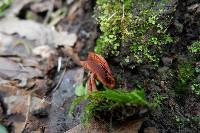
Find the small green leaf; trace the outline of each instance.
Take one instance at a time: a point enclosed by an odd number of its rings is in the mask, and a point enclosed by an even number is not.
[[[75,88],[75,95],[79,96],[83,96],[87,94],[87,90],[85,86],[83,86],[83,84],[80,85]]]
[[[2,0],[4,1],[1,0],[0,3],[0,17],[1,17],[5,15],[4,11],[7,7],[8,9],[8,7],[12,2],[12,0]]]

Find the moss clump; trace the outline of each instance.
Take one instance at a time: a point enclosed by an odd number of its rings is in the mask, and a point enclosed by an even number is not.
[[[196,54],[200,53],[200,41],[197,41],[193,42],[191,46],[190,45],[189,50],[192,52],[190,53]]]
[[[195,83],[192,84],[191,88],[194,93],[199,96],[200,96],[200,84],[195,82]]]
[[[190,80],[194,79],[194,73],[195,71],[193,65],[190,63],[187,62],[180,64],[178,68],[178,72],[179,76],[178,74],[179,78],[179,81],[181,85],[181,86],[185,86],[188,85],[189,81],[192,81]]]
[[[180,94],[185,93],[188,87],[190,87],[191,83],[195,80],[195,70],[193,66],[190,62],[181,62],[183,63],[179,64],[178,69],[178,80],[176,92],[178,92],[178,94]]]
[[[177,94],[185,94],[188,90],[192,90],[192,92],[199,96],[200,96],[200,86],[198,76],[200,74],[199,67],[194,65],[196,63],[192,63],[193,61],[191,62],[187,61],[183,61],[183,62],[179,64],[178,69],[178,80],[177,84],[176,89]]]
[[[191,78],[190,80],[192,81],[191,84],[190,89],[191,87],[191,89],[196,95],[200,96],[200,85],[199,81],[200,82],[197,75],[200,74],[200,66],[198,65],[196,65],[196,67],[191,66],[187,69],[191,69],[193,68],[193,69],[190,73],[189,70],[188,71],[190,74],[190,76],[193,71],[195,76],[191,77],[188,77],[188,79]],[[195,64],[199,61],[200,53],[200,41],[198,40],[199,41],[195,41],[191,44],[192,45],[188,47],[189,53],[190,51],[191,58],[193,58],[194,62],[193,64]],[[187,73],[186,71],[185,73]]]
[[[148,102],[145,100],[144,91],[142,90],[136,90],[129,92],[125,92],[121,90],[110,90],[106,89],[105,91],[101,91],[90,94],[83,97],[79,97],[78,99],[74,101],[70,110],[70,112],[72,112],[75,106],[81,102],[81,101],[86,100],[90,102],[85,106],[84,111],[84,115],[83,122],[86,123],[91,122],[89,121],[93,118],[106,119],[111,117],[114,118],[122,119],[130,116],[137,112],[135,110],[140,108],[141,107],[146,107],[148,106]],[[126,112],[124,115],[123,112]],[[130,111],[131,109],[131,113]]]
[[[165,11],[164,5],[166,4],[166,0],[162,0],[158,2],[151,0],[140,0],[136,1],[128,0],[120,1],[122,0],[114,0],[110,1],[104,0],[97,0],[97,7],[96,5],[97,10],[96,17],[98,22],[100,26],[100,30],[103,32],[97,41],[97,45],[95,50],[98,54],[102,54],[104,56],[112,56],[110,55],[117,56],[126,52],[122,60],[123,61],[127,62],[127,56],[131,56],[129,61],[133,61],[136,64],[148,63],[158,61],[158,56],[162,51],[163,45],[169,44],[173,41],[171,36],[167,32],[167,27],[170,21],[170,17],[166,15],[163,19],[161,17]]]
[[[152,103],[152,107],[156,109],[160,109],[162,104],[165,99],[166,99],[168,98],[161,95],[158,93],[157,92],[154,96],[153,102]]]
[[[176,122],[176,126],[180,128],[188,126],[187,127],[195,128],[193,127],[196,126],[199,128],[200,126],[200,116],[198,115],[196,116],[188,117],[188,118],[181,116],[175,116],[176,120],[175,118]]]
[[[192,57],[194,57],[194,58],[198,63],[200,56],[200,41],[198,40],[199,41],[195,41],[191,44],[192,45],[188,47],[190,54],[191,52]]]

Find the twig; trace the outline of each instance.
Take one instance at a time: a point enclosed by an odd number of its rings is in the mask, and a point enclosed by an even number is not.
[[[32,97],[30,93],[29,92],[28,99],[28,106],[27,104],[28,108],[26,114],[26,118],[22,129],[22,133],[26,128],[26,126],[28,123],[29,116],[31,103]]]
[[[64,77],[64,75],[66,71],[66,66],[65,69],[64,69],[62,74],[58,82],[58,83],[53,90],[54,91],[56,91],[60,85]]]
[[[28,123],[30,110],[31,105],[32,101],[31,103],[32,99],[32,93],[35,92],[35,91],[40,89],[41,88],[37,88],[35,89],[30,92],[29,91],[28,97],[28,101],[27,99],[28,105],[27,103],[28,109],[27,107],[26,117],[22,130],[22,132],[25,130]]]

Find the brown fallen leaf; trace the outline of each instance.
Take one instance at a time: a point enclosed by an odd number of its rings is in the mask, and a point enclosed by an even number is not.
[[[83,13],[83,9],[80,7],[82,7],[85,0],[78,0],[80,1],[76,2],[70,7],[69,12],[67,17],[67,21],[72,22],[76,19],[77,16]]]
[[[74,52],[74,49],[70,47],[64,47],[66,48],[62,48],[62,53],[63,51],[64,55],[68,56],[73,60],[75,64],[80,65],[80,59],[78,55],[78,53]]]
[[[45,59],[50,57],[52,54],[56,54],[56,51],[52,48],[51,48],[47,45],[44,45],[36,47],[33,49],[33,54],[38,55],[43,58]]]
[[[47,45],[52,47],[56,47],[61,45],[64,46],[73,46],[77,40],[77,36],[75,33],[61,32],[56,31],[56,30],[41,24],[30,20],[19,20],[18,18],[12,17],[7,17],[9,18],[5,18],[0,21],[0,33],[8,34],[10,35],[15,34],[19,35],[20,38],[25,38],[28,40],[33,41],[35,42],[35,46],[40,46]]]
[[[32,58],[31,57],[27,58],[23,58],[21,62],[22,62],[23,66],[28,67],[32,67],[37,68],[41,67],[40,66],[38,59],[37,61],[36,58]]]
[[[20,68],[20,66],[16,63],[6,58],[0,58],[0,65],[1,63],[0,68],[0,77],[5,78],[10,78],[16,76],[18,74],[22,71]]]
[[[12,59],[5,58],[1,58],[0,56],[0,76],[2,79],[13,80],[19,80],[22,82],[18,85],[24,87],[26,84],[28,79],[31,79],[37,77],[41,77],[42,75],[42,73],[40,69],[31,67],[22,67],[24,66],[19,64],[21,63],[17,63],[11,60]]]
[[[21,114],[25,116],[25,115],[27,111],[27,107],[26,102],[27,104],[27,98],[26,96],[22,96],[18,95],[19,96],[9,96],[4,98],[4,102],[7,106],[7,115],[16,114]]]
[[[41,127],[43,122],[35,118],[30,114],[28,114],[28,120],[27,117],[27,112],[29,109],[30,107],[30,111],[31,111],[35,110],[37,106],[41,101],[42,99],[36,97],[32,97],[30,103],[31,101],[30,106],[27,101],[28,101],[28,96],[18,95],[11,95],[9,96],[4,97],[4,102],[7,106],[7,115],[12,115],[9,118],[9,120],[13,122],[13,126],[15,127],[15,132],[22,132],[22,128],[23,130],[25,120],[30,121],[28,122],[32,121],[32,125],[28,125],[30,126],[35,130],[39,127]],[[34,121],[32,120],[33,118],[34,120]]]
[[[12,81],[6,84],[0,85],[0,93],[5,94],[3,96],[17,95],[18,94],[19,95],[23,95],[24,96],[28,94],[28,92],[23,89],[18,88],[17,85],[18,83],[16,81]]]
[[[35,80],[34,81],[34,85],[33,90],[36,90],[34,92],[35,96],[40,97],[38,98],[43,98],[47,92],[48,90],[48,85],[47,87],[48,81],[44,79],[37,79]]]

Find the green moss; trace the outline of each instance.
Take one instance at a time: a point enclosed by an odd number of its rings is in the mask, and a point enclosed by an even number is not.
[[[178,80],[177,84],[176,89],[177,94],[184,94],[189,90],[195,94],[199,96],[200,96],[200,86],[198,76],[200,73],[199,68],[197,65],[196,68],[193,62],[195,62],[194,60],[190,59],[190,61],[183,61],[183,62],[179,64],[178,69]]]
[[[197,41],[193,42],[191,46],[190,45],[189,49],[191,52],[192,53],[196,54],[200,53],[200,41]]]
[[[195,70],[192,64],[193,63],[187,62],[181,62],[183,63],[179,64],[178,69],[178,81],[176,91],[179,94],[181,94],[186,92],[188,87],[190,87],[191,83],[195,80]]]
[[[125,62],[127,62],[127,56],[131,56],[136,64],[138,64],[158,61],[158,56],[162,51],[163,45],[169,44],[173,41],[171,36],[166,32],[168,23],[170,21],[170,17],[166,15],[164,20],[160,18],[165,11],[163,6],[166,1],[155,2],[147,0],[141,0],[137,1],[127,0],[122,1],[120,0],[114,0],[110,1],[102,0],[97,0],[96,13],[97,22],[99,23],[102,34],[97,41],[97,45],[95,49],[96,52],[104,56],[118,56],[122,52],[124,52],[120,50],[126,50],[126,54],[124,57]]]
[[[195,41],[191,44],[192,45],[188,47],[190,53],[193,58],[198,62],[200,57],[200,41],[198,40],[196,41]]]
[[[187,118],[183,116],[175,116],[176,124],[176,126],[180,128],[188,126],[186,127],[192,127],[190,128],[197,127],[199,128],[200,126],[200,116],[198,115],[196,116],[192,116]]]
[[[183,125],[185,120],[181,117],[177,116],[175,116],[176,124],[176,126],[180,126]]]
[[[180,64],[178,68],[179,70],[179,76],[178,74],[179,78],[180,84],[182,84],[182,86],[186,86],[190,80],[191,81],[193,78],[194,80],[194,73],[195,71],[193,65],[190,63],[186,62],[181,64]]]
[[[200,96],[200,84],[196,83],[193,83],[191,87],[192,91],[197,95]]]
[[[84,111],[84,118],[82,119],[84,123],[86,123],[90,122],[91,119],[95,117],[96,118],[101,117],[101,114],[108,115],[109,118],[110,117],[109,114],[113,115],[114,118],[114,113],[118,112],[122,112],[122,109],[125,109],[124,110],[132,108],[134,111],[134,108],[141,107],[148,107],[148,103],[145,99],[144,92],[143,90],[136,90],[129,92],[125,92],[121,90],[111,90],[107,89],[104,91],[99,91],[83,97],[80,97],[74,101],[71,107],[70,112],[73,112],[75,106],[81,102],[81,101],[86,100],[90,102],[85,106]],[[129,116],[128,112],[126,115]]]
[[[157,93],[154,95],[154,98],[152,103],[152,107],[156,109],[159,109],[161,107],[162,103],[167,97],[165,97]]]

